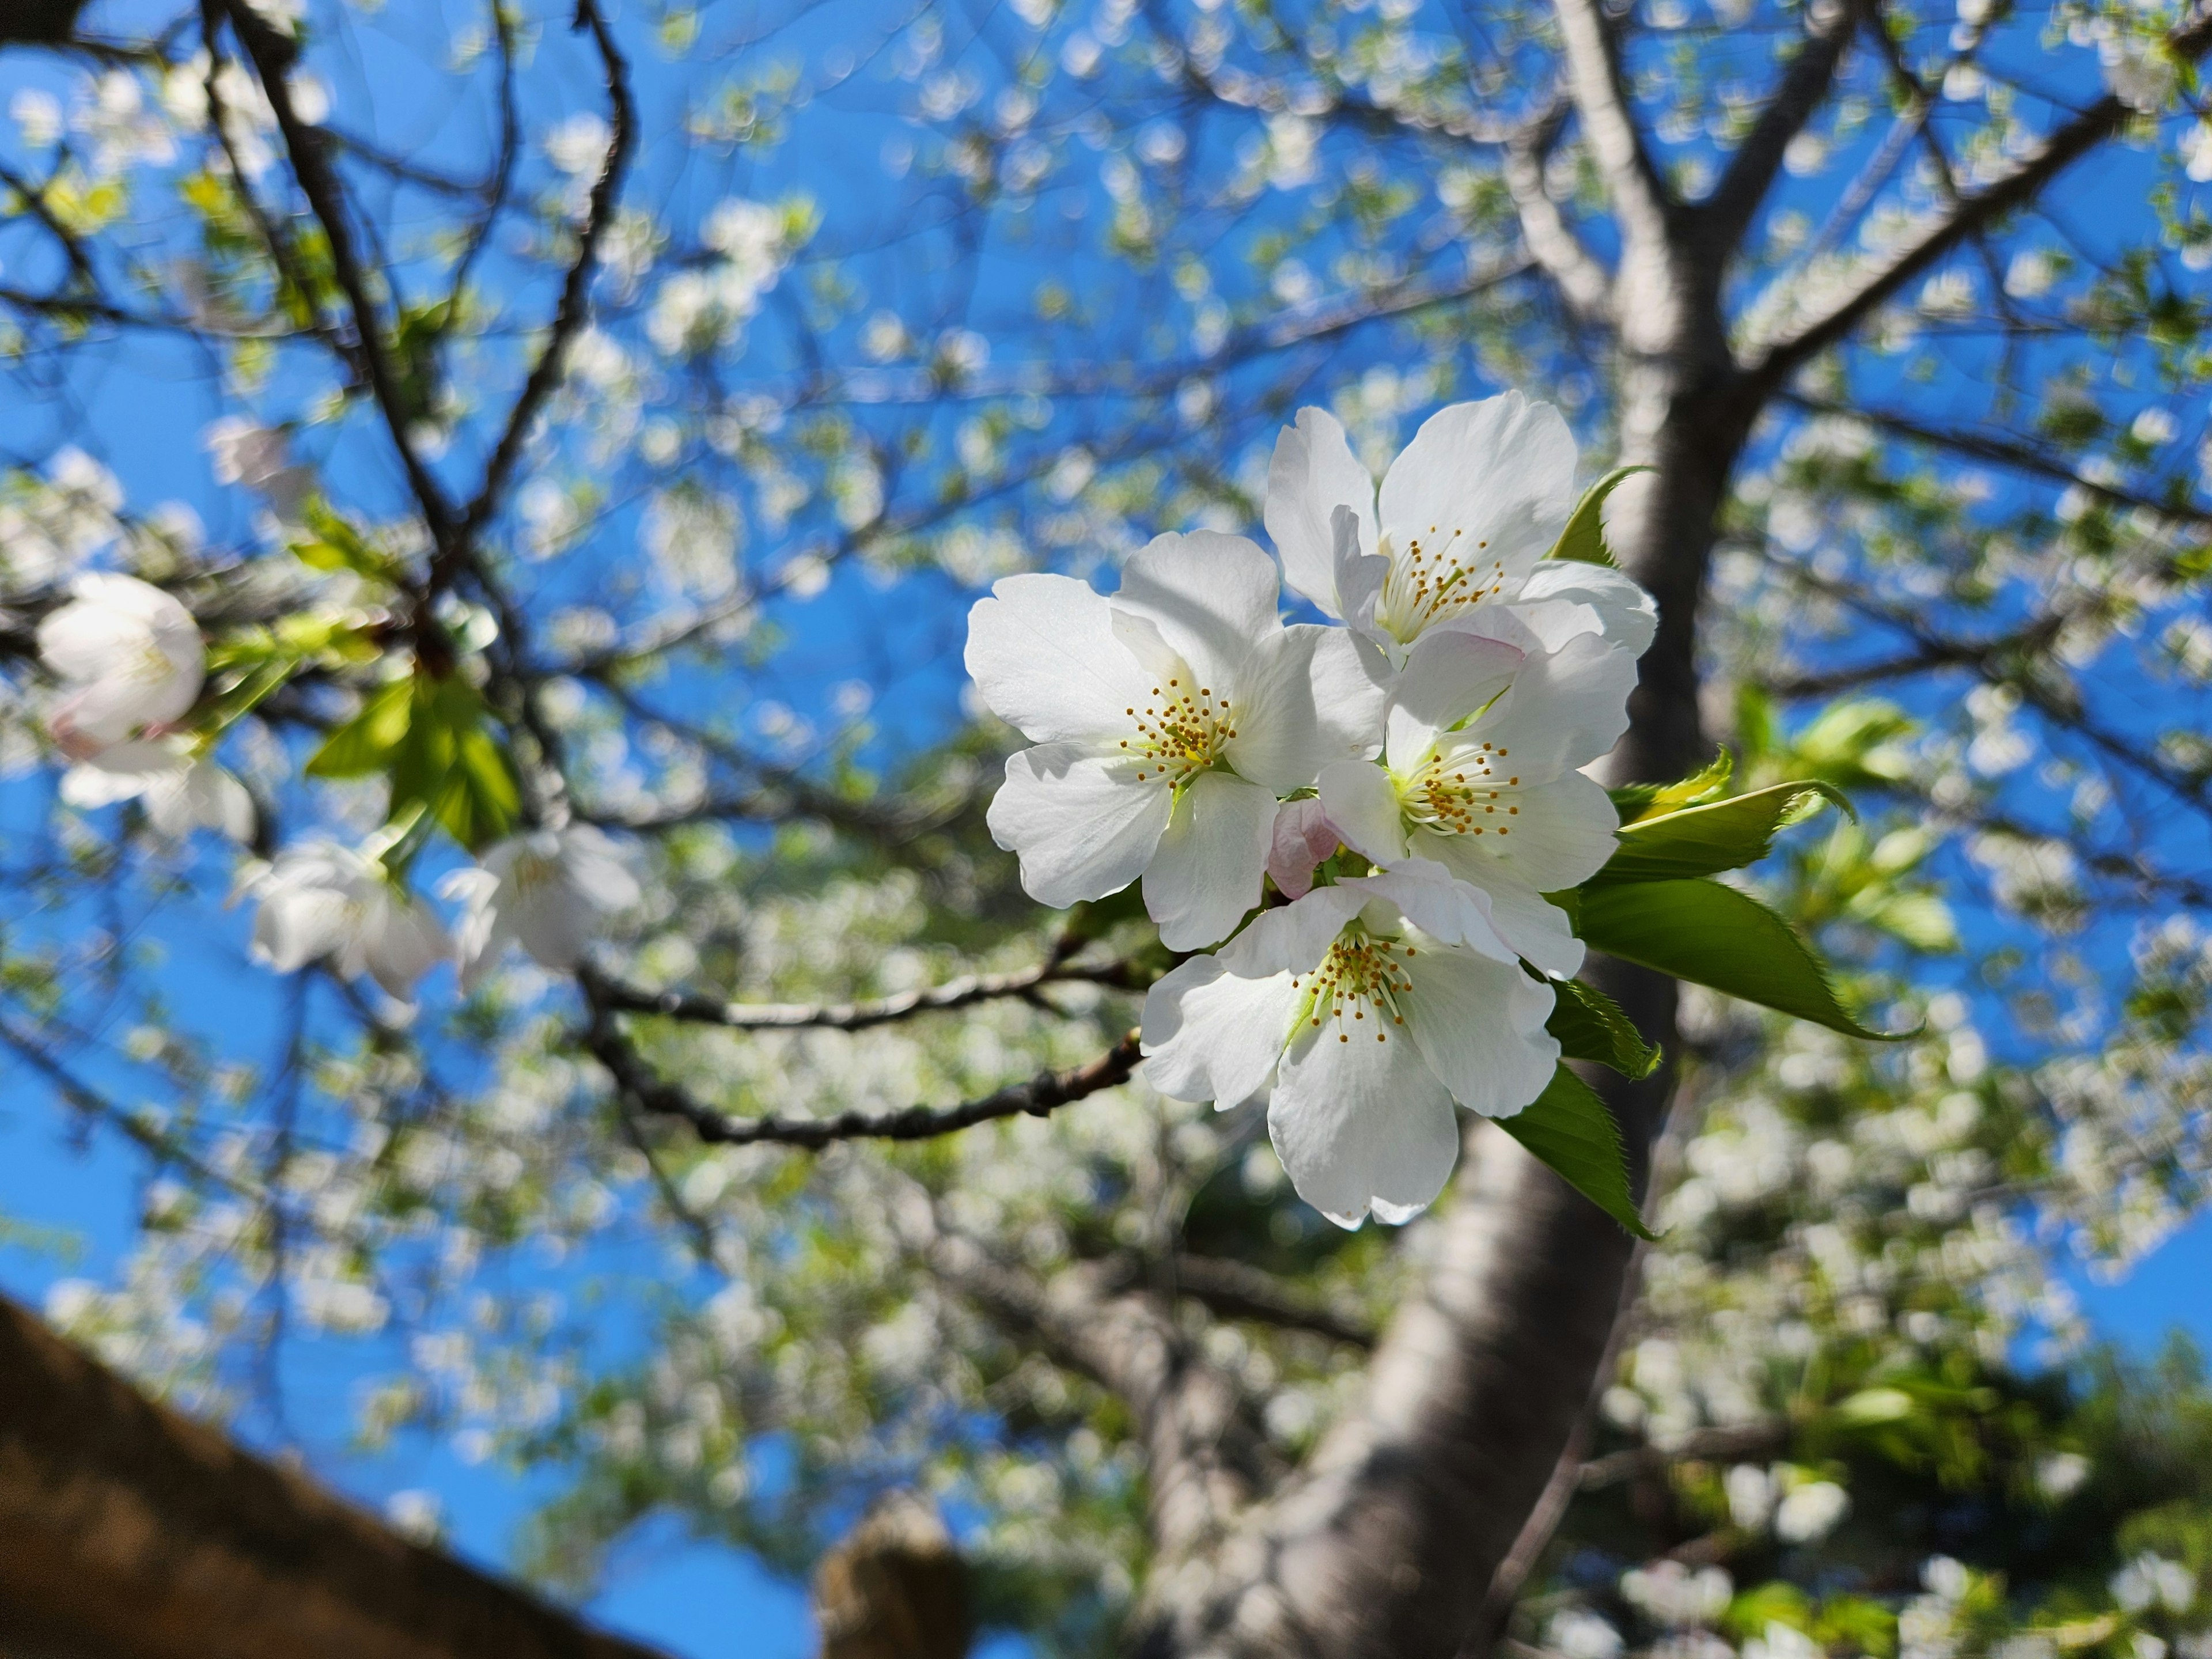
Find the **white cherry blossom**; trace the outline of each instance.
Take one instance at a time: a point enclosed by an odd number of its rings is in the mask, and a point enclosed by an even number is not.
[[[1493,927],[1487,896],[1416,858],[1390,872],[1321,886],[1288,906],[1266,911],[1218,953],[1192,957],[1156,983],[1146,999],[1143,1030],[1146,1080],[1164,1094],[1229,1107],[1266,1096],[1271,1139],[1299,1195],[1342,1226],[1356,1227],[1370,1213],[1389,1223],[1406,1221],[1436,1199],[1455,1162],[1460,1138],[1454,1103],[1489,1116],[1512,1115],[1542,1091],[1559,1060],[1559,1042],[1544,1030],[1555,996],[1550,984],[1530,975]]]
[[[272,864],[245,872],[240,890],[259,901],[253,933],[252,955],[277,972],[292,973],[314,961],[327,959],[337,972],[350,979],[367,974],[394,998],[406,1000],[416,981],[450,953],[450,939],[436,915],[393,878],[380,861],[335,841],[313,840],[282,853]]]
[[[1540,970],[1566,976],[1579,969],[1584,951],[1564,913],[1539,896],[1574,886],[1596,872],[1613,854],[1618,816],[1605,789],[1577,769],[1609,751],[1627,726],[1626,700],[1636,682],[1635,659],[1596,635],[1578,635],[1547,651],[1506,618],[1483,619],[1504,639],[1464,631],[1431,640],[1397,681],[1388,717],[1382,763],[1339,763],[1323,770],[1318,799],[1345,842],[1376,864],[1390,868],[1410,856],[1437,864],[1486,894],[1500,935]]]
[[[441,884],[441,896],[464,902],[465,911],[457,930],[456,955],[463,992],[471,993],[495,964],[507,945],[518,943],[538,963],[558,970],[574,969],[608,917],[639,902],[641,888],[615,842],[592,825],[574,825],[512,836],[487,849],[478,867],[456,872]]]
[[[37,634],[41,659],[64,683],[64,696],[51,714],[50,725],[65,751],[77,757],[175,720],[192,708],[204,677],[205,649],[198,628],[186,608],[172,595],[140,580],[113,573],[81,574],[72,585],[73,598],[43,620]]]
[[[171,738],[157,739],[131,739],[107,746],[80,761],[64,775],[58,790],[63,800],[82,809],[93,809],[131,799],[143,799],[149,820],[162,835],[181,839],[200,826],[216,830],[239,842],[247,842],[252,836],[256,809],[244,785],[208,755],[196,755],[189,741]]]
[[[1279,574],[1266,552],[1243,538],[1206,532],[1161,536],[1132,557],[1110,598],[1068,576],[1030,574],[1005,578],[972,611],[965,662],[985,702],[1036,745],[1012,755],[988,820],[997,843],[1019,854],[1024,888],[1041,902],[1061,907],[1115,892],[1142,876],[1146,904],[1170,949],[1199,948],[1223,939],[1261,898],[1279,795],[1310,786],[1328,762],[1372,755],[1379,745],[1382,695],[1361,666],[1345,630],[1280,623]]]
[[[1287,584],[1356,632],[1392,668],[1402,667],[1416,641],[1433,630],[1456,629],[1482,612],[1508,608],[1547,646],[1582,633],[1599,633],[1635,655],[1648,647],[1656,623],[1652,599],[1626,574],[1607,566],[1548,558],[1576,506],[1577,445],[1558,410],[1510,391],[1488,399],[1449,406],[1430,417],[1390,466],[1378,491],[1333,415],[1309,407],[1281,434],[1271,463],[1264,520],[1281,556]],[[1348,530],[1336,523],[1340,507],[1352,515]]]

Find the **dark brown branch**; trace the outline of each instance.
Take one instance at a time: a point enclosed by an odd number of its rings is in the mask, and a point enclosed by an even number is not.
[[[1832,0],[1828,8],[1808,7],[1806,33],[1796,55],[1711,196],[1697,210],[1698,230],[1717,249],[1734,250],[1761,207],[1780,169],[1785,150],[1827,98],[1855,29],[1863,0]]]
[[[569,264],[549,335],[487,462],[480,487],[465,510],[459,535],[433,569],[429,590],[434,593],[451,580],[467,556],[473,538],[498,510],[536,418],[559,384],[569,346],[589,319],[589,288],[598,266],[599,250],[611,220],[636,137],[635,108],[626,63],[595,0],[577,0],[574,27],[590,34],[602,62],[611,112],[610,143],[590,193],[574,257]]]
[[[363,369],[434,542],[441,550],[452,544],[454,526],[452,505],[416,449],[409,429],[412,418],[390,356],[364,268],[358,256],[343,187],[325,149],[325,135],[299,118],[285,76],[296,49],[244,0],[210,0],[222,6],[256,71],[274,113],[300,186],[325,236],[334,275],[352,313]]]
[[[595,977],[592,994],[599,1005],[611,1010],[746,1030],[823,1029],[854,1031],[900,1021],[924,1012],[951,1011],[993,1000],[1026,996],[1054,983],[1085,983],[1124,989],[1141,988],[1131,963],[1126,961],[1085,966],[1054,961],[1011,973],[964,975],[949,982],[872,1000],[835,1004],[746,1004],[680,993],[653,993]]]
[[[1587,1461],[1580,1468],[1577,1484],[1583,1492],[1596,1491],[1642,1476],[1661,1474],[1675,1464],[1688,1460],[1731,1461],[1767,1455],[1787,1445],[1789,1425],[1777,1421],[1700,1429],[1666,1446],[1648,1443]]]
[[[944,1109],[917,1106],[884,1114],[852,1109],[824,1118],[732,1118],[655,1075],[617,1027],[613,1011],[600,1006],[583,1036],[583,1044],[611,1075],[618,1090],[639,1110],[683,1120],[705,1143],[726,1146],[775,1144],[815,1151],[842,1140],[869,1139],[899,1140],[931,1139],[993,1121],[1023,1115],[1039,1116],[1128,1081],[1143,1057],[1133,1030],[1106,1053],[1086,1065],[1064,1073],[1049,1071],[982,1097]]]

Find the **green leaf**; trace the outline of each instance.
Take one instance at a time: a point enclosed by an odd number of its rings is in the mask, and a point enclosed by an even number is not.
[[[1885,1041],[1912,1034],[1877,1032],[1856,1021],[1841,1005],[1818,957],[1778,915],[1749,896],[1707,878],[1599,884],[1583,888],[1579,918],[1580,934],[1591,948],[1852,1036]]]
[[[1634,465],[1616,469],[1590,486],[1576,507],[1559,541],[1547,556],[1613,567],[1617,564],[1604,540],[1601,510],[1604,501],[1620,483],[1638,473],[1654,470],[1647,465]]]
[[[414,683],[410,678],[387,682],[373,691],[358,714],[332,732],[305,765],[307,775],[327,778],[356,778],[384,769],[394,752],[408,736],[414,712]]]
[[[1620,849],[1591,881],[1601,883],[1668,879],[1699,876],[1747,866],[1766,855],[1778,829],[1801,820],[1825,798],[1856,819],[1850,799],[1832,786],[1815,781],[1800,781],[1778,785],[1747,794],[1642,817],[1620,832]]]
[[[1607,790],[1624,826],[1640,821],[1643,817],[1668,812],[1721,797],[1732,774],[1733,760],[1728,750],[1718,750],[1713,762],[1696,774],[1671,784],[1633,784]]]
[[[1497,1125],[1636,1237],[1649,1241],[1657,1237],[1643,1224],[1631,1191],[1620,1132],[1602,1099],[1562,1063],[1541,1096],[1518,1114],[1493,1120]]]
[[[289,548],[295,556],[313,568],[331,571],[348,570],[382,583],[395,580],[397,573],[392,560],[370,548],[351,525],[326,505],[320,497],[311,497],[305,505],[304,517],[313,536],[292,543]]]
[[[1647,1042],[1620,1006],[1601,991],[1577,979],[1555,983],[1555,1007],[1547,1024],[1547,1030],[1560,1042],[1564,1057],[1602,1063],[1634,1080],[1650,1075],[1662,1060],[1661,1049]]]

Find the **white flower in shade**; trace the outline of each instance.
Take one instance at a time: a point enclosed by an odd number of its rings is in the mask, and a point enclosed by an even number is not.
[[[1005,578],[972,610],[965,662],[985,702],[1037,745],[1012,755],[988,818],[997,843],[1020,854],[1024,887],[1041,902],[1060,907],[1115,892],[1142,876],[1146,904],[1170,949],[1199,948],[1223,939],[1261,898],[1280,795],[1311,785],[1324,763],[1375,753],[1382,702],[1344,630],[1280,623],[1279,574],[1266,552],[1242,537],[1197,532],[1162,536],[1132,557],[1111,597],[1065,575],[1025,574]]]
[[[213,829],[241,843],[252,839],[256,810],[244,785],[210,757],[194,755],[188,742],[174,739],[131,739],[106,746],[75,764],[64,776],[58,790],[64,801],[87,811],[130,799],[143,799],[150,822],[163,835],[180,839],[199,826]]]
[[[252,870],[241,881],[241,890],[259,901],[252,943],[253,956],[276,971],[289,973],[324,958],[341,975],[352,979],[366,973],[394,998],[405,1000],[417,979],[449,954],[450,941],[436,915],[390,875],[381,862],[335,842],[319,839],[283,852],[272,865]]]
[[[1336,419],[1322,409],[1306,408],[1279,437],[1270,469],[1264,518],[1291,586],[1352,629],[1395,669],[1423,635],[1501,608],[1511,611],[1547,646],[1580,633],[1595,633],[1639,655],[1656,629],[1652,599],[1622,571],[1580,561],[1548,559],[1575,507],[1576,442],[1557,410],[1510,391],[1490,399],[1448,406],[1430,418],[1390,466],[1378,492]],[[1352,524],[1340,534],[1336,512],[1347,509]]]
[[[1346,844],[1386,868],[1409,856],[1433,861],[1487,894],[1499,934],[1542,972],[1569,976],[1580,967],[1584,951],[1564,913],[1539,896],[1577,885],[1603,866],[1614,851],[1618,816],[1605,789],[1577,769],[1609,750],[1627,726],[1626,699],[1635,683],[1635,659],[1595,635],[1577,635],[1548,651],[1504,617],[1516,641],[1465,632],[1432,637],[1398,679],[1387,719],[1382,763],[1338,763],[1322,771],[1318,798]]]
[[[556,830],[543,830],[507,838],[486,851],[478,867],[453,872],[440,885],[441,896],[463,902],[465,909],[457,932],[456,955],[463,992],[472,992],[510,944],[518,944],[539,964],[562,971],[575,968],[608,917],[639,902],[641,886],[614,842],[591,825],[575,825]]]
[[[1782,1498],[1773,1512],[1773,1527],[1778,1538],[1790,1543],[1808,1543],[1824,1538],[1846,1516],[1850,1506],[1848,1492],[1840,1485],[1827,1481],[1810,1481],[1795,1486]]]
[[[1551,985],[1529,975],[1492,927],[1487,897],[1426,860],[1409,860],[1395,871],[1319,887],[1288,906],[1266,911],[1218,953],[1192,957],[1159,981],[1146,995],[1143,1027],[1146,1080],[1166,1095],[1229,1107],[1266,1095],[1272,1141],[1299,1195],[1340,1225],[1356,1228],[1370,1212],[1388,1223],[1405,1222],[1436,1199],[1455,1162],[1460,1139],[1454,1103],[1492,1117],[1515,1114],[1540,1093],[1553,1073],[1560,1048],[1544,1027],[1554,1004]]]
[[[185,606],[170,594],[136,578],[113,574],[89,574],[77,577],[71,589],[74,597],[40,623],[37,635],[42,660],[64,684],[64,695],[50,718],[52,729],[65,751],[76,757],[179,719],[192,707],[204,677],[205,650],[198,628]]]

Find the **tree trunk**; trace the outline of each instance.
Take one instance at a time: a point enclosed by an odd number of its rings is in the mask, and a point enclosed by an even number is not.
[[[57,1337],[27,1311],[0,1300],[0,1655],[44,1659],[661,1659],[651,1650],[595,1631],[521,1591],[434,1550],[411,1544],[301,1478],[244,1453],[217,1434],[151,1401]]]

